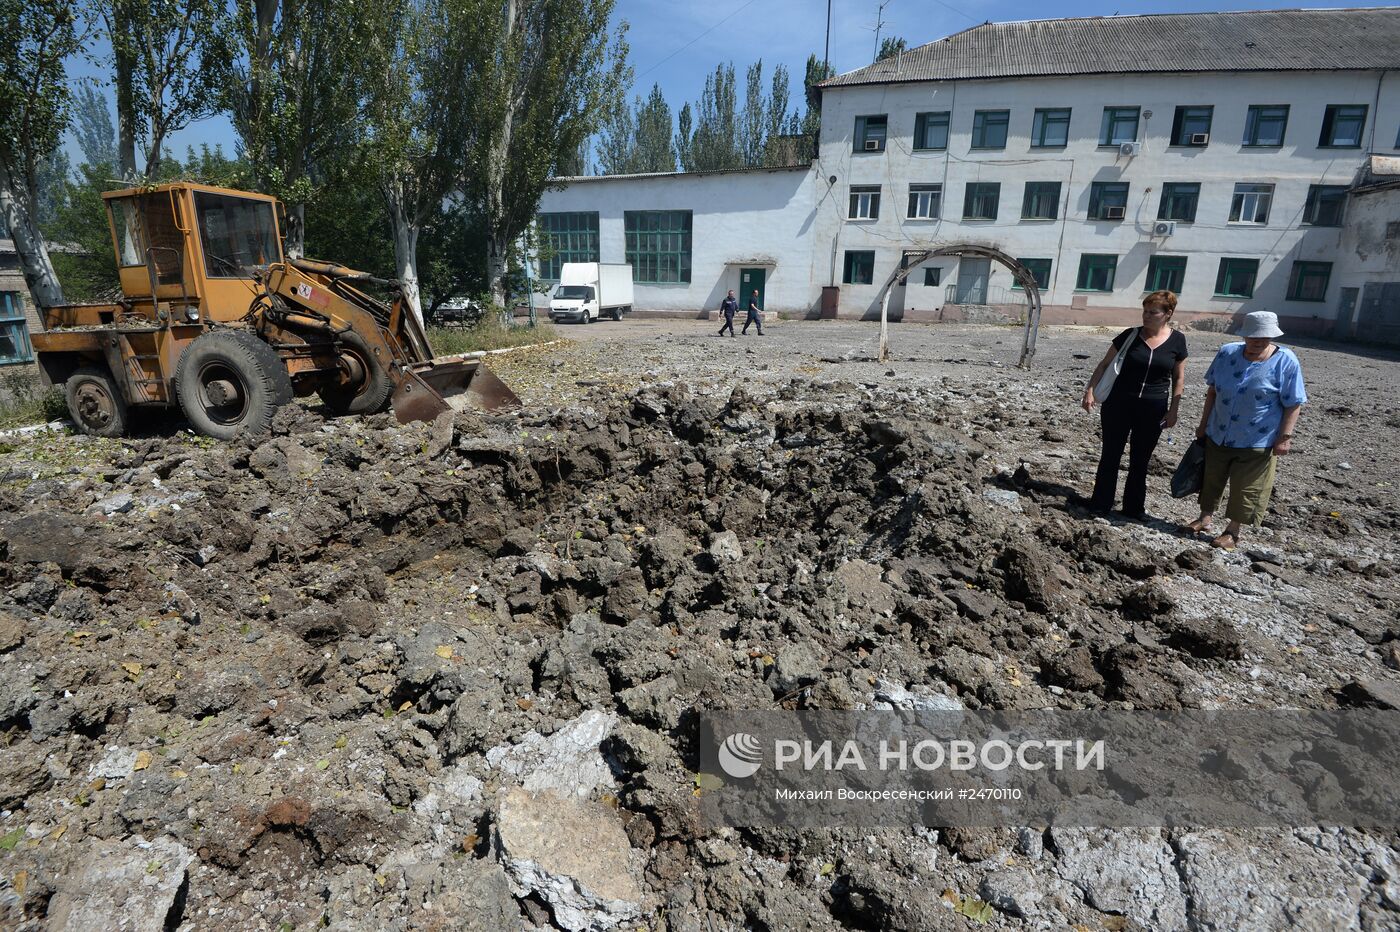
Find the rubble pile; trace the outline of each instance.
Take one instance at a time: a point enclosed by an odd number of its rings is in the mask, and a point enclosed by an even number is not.
[[[270,436],[216,445],[182,434],[125,441],[73,440],[67,463],[10,449],[0,470],[0,925],[21,930],[122,922],[127,928],[605,929],[967,928],[973,902],[1006,927],[1154,928],[1393,927],[1400,918],[1400,861],[1395,837],[1350,831],[1224,833],[1059,829],[705,830],[697,819],[694,712],[722,708],[1183,708],[1383,702],[1359,685],[1382,670],[1376,646],[1397,640],[1397,613],[1311,640],[1269,596],[1300,570],[1270,551],[1221,555],[1171,535],[1092,521],[1067,506],[1063,487],[1007,454],[1003,432],[1026,429],[1034,410],[953,390],[797,381],[707,394],[676,383],[596,396],[563,410],[490,417],[461,413],[401,428],[386,416],[329,420],[300,405],[282,411]],[[1365,556],[1338,540],[1336,553],[1313,552],[1306,570],[1392,610],[1391,559]],[[1209,595],[1223,590],[1250,601],[1259,623],[1243,624]]]

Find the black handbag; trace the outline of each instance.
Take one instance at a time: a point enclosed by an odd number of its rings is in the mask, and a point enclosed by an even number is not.
[[[1186,450],[1171,479],[1171,494],[1173,498],[1183,498],[1199,492],[1203,484],[1206,451],[1204,442],[1198,439],[1193,441]]]

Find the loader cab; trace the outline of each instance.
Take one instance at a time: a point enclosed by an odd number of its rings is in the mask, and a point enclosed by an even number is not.
[[[258,272],[283,259],[274,198],[183,182],[145,190],[135,189],[104,194],[108,207],[123,294],[139,303],[155,300],[184,306],[197,304],[201,316],[214,321],[233,321],[244,316],[259,288],[254,278]]]

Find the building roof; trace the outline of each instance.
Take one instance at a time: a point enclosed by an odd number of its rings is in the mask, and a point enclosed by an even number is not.
[[[821,83],[823,88],[857,85],[983,78],[1124,73],[1251,71],[1367,70],[1400,67],[1400,7],[1139,15],[982,24]]]
[[[811,162],[793,165],[766,167],[751,167],[682,172],[619,174],[554,177],[552,181],[572,184],[580,182],[594,182],[659,178],[689,178],[706,176],[745,173],[763,173],[797,171],[808,171],[811,167]]]

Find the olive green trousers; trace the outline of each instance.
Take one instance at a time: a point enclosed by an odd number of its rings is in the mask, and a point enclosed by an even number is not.
[[[1228,483],[1229,495],[1224,516],[1229,520],[1251,525],[1260,524],[1267,509],[1275,479],[1277,458],[1270,448],[1236,448],[1219,446],[1207,437],[1203,481],[1199,499],[1202,514],[1211,514],[1216,511]]]

